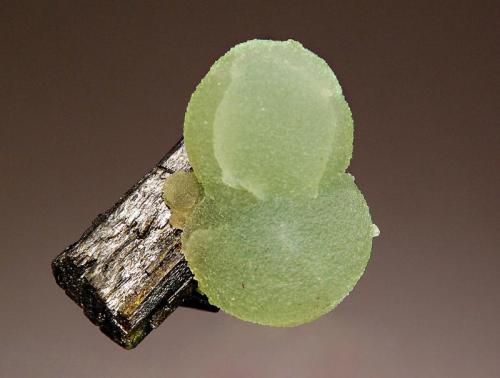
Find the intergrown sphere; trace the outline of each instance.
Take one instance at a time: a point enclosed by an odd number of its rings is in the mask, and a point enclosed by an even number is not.
[[[347,295],[362,275],[370,255],[372,235],[372,224],[368,208],[352,177],[345,173],[352,153],[353,124],[351,114],[335,75],[324,61],[295,41],[282,42],[254,40],[235,46],[215,63],[194,92],[187,109],[184,132],[186,148],[197,179],[203,189],[203,194],[192,210],[179,209],[185,219],[182,247],[190,267],[199,283],[200,290],[206,294],[212,304],[241,319],[272,326],[293,326],[313,320],[329,311]],[[177,210],[174,202],[185,203],[181,198],[171,203],[174,215]],[[175,191],[175,183],[165,191]]]

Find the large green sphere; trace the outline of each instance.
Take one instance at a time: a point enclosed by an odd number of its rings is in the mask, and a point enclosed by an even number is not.
[[[350,110],[344,98],[338,81],[326,62],[293,40],[285,42],[254,40],[235,46],[214,64],[192,95],[185,118],[184,133],[189,159],[197,176],[209,196],[221,190],[212,186],[222,184],[233,188],[245,190],[260,198],[275,195],[296,195],[316,196],[321,177],[344,171],[347,167],[352,154],[353,126]]]

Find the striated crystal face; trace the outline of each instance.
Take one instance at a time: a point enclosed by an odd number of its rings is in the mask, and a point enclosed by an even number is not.
[[[167,180],[165,186],[165,200],[172,210],[172,225],[183,229],[182,247],[189,265],[199,283],[200,290],[206,294],[212,304],[241,319],[272,326],[293,326],[316,319],[336,306],[352,289],[362,274],[369,258],[374,230],[367,205],[352,176],[345,172],[352,154],[353,126],[351,114],[336,77],[326,62],[294,41],[273,41],[253,40],[235,46],[215,63],[192,95],[185,118],[184,132],[186,149],[195,173],[176,173]]]

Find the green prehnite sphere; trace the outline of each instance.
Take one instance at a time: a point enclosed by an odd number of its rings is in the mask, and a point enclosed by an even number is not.
[[[377,232],[371,220],[368,207],[352,176],[345,172],[352,154],[353,124],[351,113],[336,77],[326,62],[297,42],[253,40],[235,46],[215,63],[193,93],[187,109],[184,128],[185,144],[194,173],[179,172],[167,179],[165,186],[165,200],[172,210],[173,227],[183,228],[182,249],[202,292],[208,296],[210,302],[226,312],[244,320],[272,326],[293,326],[312,321],[335,307],[352,289],[364,271],[370,255],[372,238]]]

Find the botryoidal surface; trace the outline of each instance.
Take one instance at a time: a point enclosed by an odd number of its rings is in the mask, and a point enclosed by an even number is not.
[[[182,249],[202,292],[208,296],[210,302],[236,317],[261,324],[276,326],[293,326],[314,320],[336,306],[352,289],[363,273],[369,259],[375,227],[372,223],[368,207],[352,176],[345,172],[351,158],[353,145],[353,123],[351,113],[336,77],[325,61],[295,41],[282,42],[254,40],[235,46],[215,63],[194,92],[187,110],[184,127],[185,145],[194,173],[173,174],[165,183],[165,199],[173,213],[171,221],[174,226],[183,229]]]

